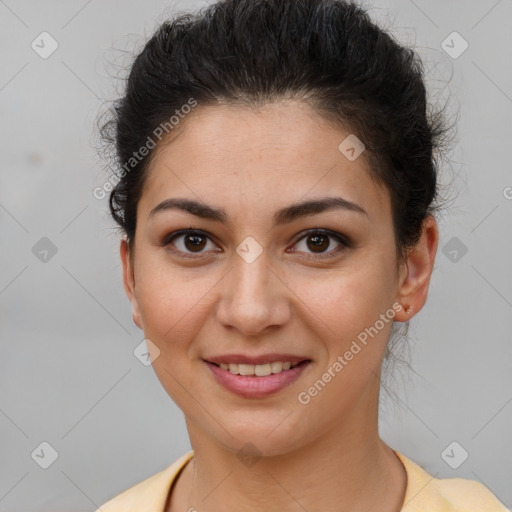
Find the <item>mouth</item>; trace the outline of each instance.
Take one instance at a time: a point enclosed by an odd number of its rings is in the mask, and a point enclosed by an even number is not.
[[[274,374],[278,374],[296,367],[309,360],[305,360],[301,362],[279,361],[269,363],[259,364],[229,363],[210,363],[235,375],[265,377]]]
[[[295,382],[299,377],[311,364],[313,360],[294,356],[280,357],[275,355],[266,358],[257,358],[257,363],[250,362],[249,358],[241,356],[227,356],[210,360],[203,360],[218,383],[231,392],[245,398],[262,398],[278,392]]]

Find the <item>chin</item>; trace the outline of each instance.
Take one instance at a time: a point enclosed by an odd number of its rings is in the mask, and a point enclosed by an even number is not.
[[[240,456],[266,456],[264,457],[283,455],[299,449],[307,444],[307,426],[304,422],[296,423],[299,418],[289,408],[284,412],[265,415],[264,413],[255,411],[245,414],[241,417],[239,413],[233,412],[232,421],[229,415],[223,415],[222,428],[217,424],[210,424],[210,435],[216,439],[222,445],[234,451]]]

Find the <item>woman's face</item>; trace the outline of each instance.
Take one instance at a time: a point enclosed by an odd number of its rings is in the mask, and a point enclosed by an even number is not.
[[[413,284],[408,282],[406,265],[398,274],[389,194],[373,182],[368,173],[364,152],[360,155],[340,145],[349,134],[327,124],[303,103],[279,102],[256,111],[241,107],[199,107],[181,122],[186,123],[179,137],[156,152],[138,207],[133,267],[124,241],[121,248],[125,286],[133,306],[134,321],[145,331],[158,380],[184,413],[190,429],[237,451],[248,442],[264,454],[282,453],[305,446],[334,428],[361,428],[362,422],[376,419],[380,368],[393,319],[405,319],[400,303]],[[300,364],[287,370],[278,362]],[[199,230],[191,234],[176,234],[185,229]],[[180,209],[177,200],[190,202]],[[237,371],[261,375],[235,375]],[[296,205],[318,201],[302,208]]]

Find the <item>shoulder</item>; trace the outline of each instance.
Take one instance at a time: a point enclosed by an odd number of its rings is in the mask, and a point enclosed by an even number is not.
[[[479,482],[461,478],[437,478],[431,475],[420,466],[399,452],[394,451],[402,462],[407,472],[408,482],[402,512],[423,512],[427,510],[431,512],[510,512],[489,489]]]
[[[163,470],[159,472],[117,495],[99,507],[95,512],[164,512],[164,509],[169,490],[178,473],[193,456],[193,451],[189,451]]]

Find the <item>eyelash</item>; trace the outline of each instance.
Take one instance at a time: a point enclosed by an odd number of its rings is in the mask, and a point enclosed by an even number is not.
[[[325,253],[317,253],[313,256],[308,256],[305,258],[314,260],[332,258],[351,247],[351,241],[346,237],[338,233],[323,229],[315,228],[306,231],[294,244],[295,245],[312,234],[318,234],[327,236],[338,241],[341,245]],[[211,241],[211,237],[205,232],[199,229],[189,228],[172,233],[164,238],[161,245],[166,246],[171,245],[174,240],[181,236],[188,235],[198,235],[206,238]],[[172,251],[180,254],[181,257],[197,259],[202,258],[202,253],[185,253],[174,248]],[[308,253],[312,255],[316,253]]]

